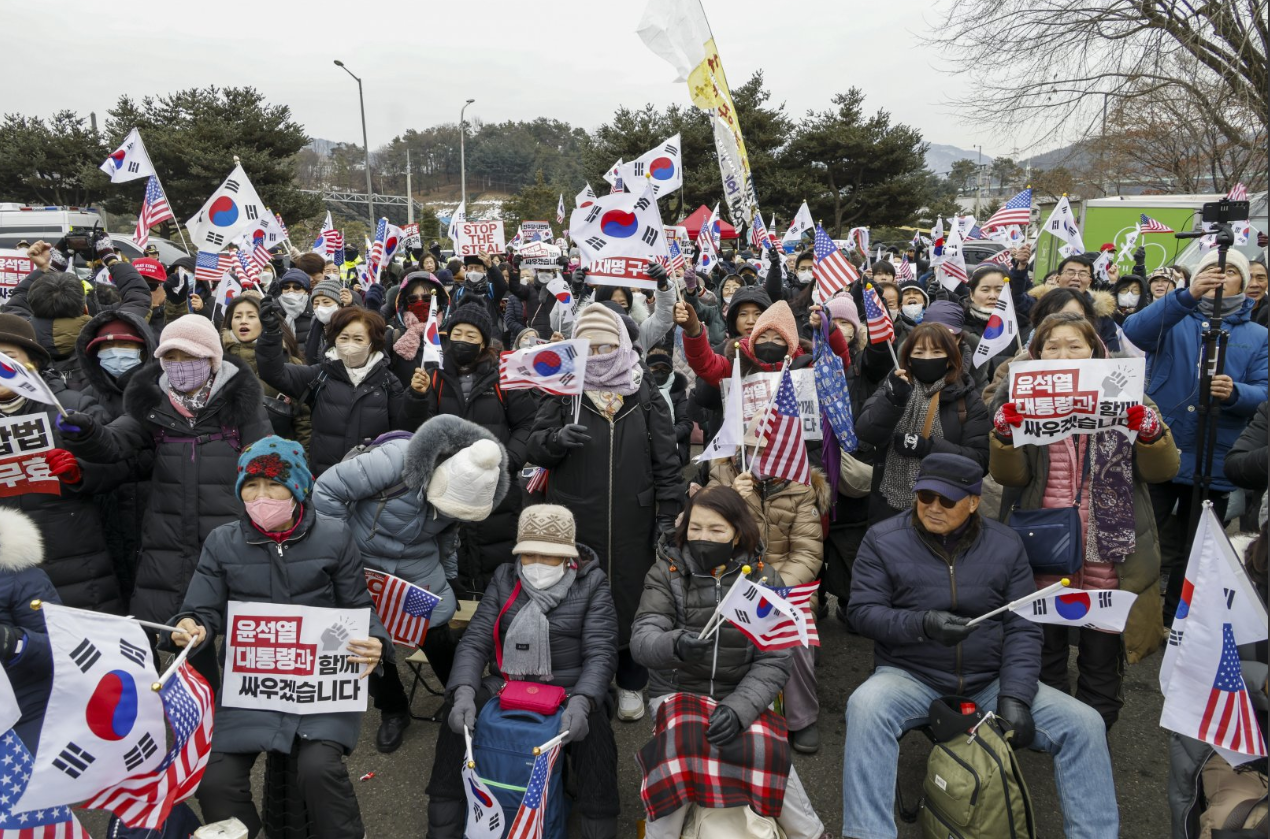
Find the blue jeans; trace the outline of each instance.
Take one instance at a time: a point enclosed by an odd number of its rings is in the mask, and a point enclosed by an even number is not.
[[[847,731],[844,752],[844,835],[853,839],[894,839],[898,835],[895,822],[894,803],[900,737],[905,731],[926,724],[929,704],[942,695],[901,668],[882,666],[850,696],[846,713]],[[1056,785],[1063,813],[1064,832],[1067,839],[1115,839],[1120,833],[1112,770],[1103,720],[1092,708],[1041,683],[1031,707],[1036,733],[1031,748],[1048,752],[1054,757]],[[995,681],[971,697],[979,707],[996,709],[999,681]]]

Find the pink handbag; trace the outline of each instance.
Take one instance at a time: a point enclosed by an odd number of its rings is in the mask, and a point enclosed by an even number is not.
[[[566,691],[562,687],[521,680],[505,680],[504,687],[498,692],[500,707],[504,710],[522,710],[549,716],[556,713],[567,697]],[[521,584],[518,580],[511,594],[496,619],[493,630],[496,661],[501,673],[503,664],[502,647],[499,638],[499,629],[502,617],[515,601],[521,590]]]

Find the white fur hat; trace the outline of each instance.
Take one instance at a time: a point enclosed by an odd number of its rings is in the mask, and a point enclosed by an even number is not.
[[[14,572],[39,565],[42,561],[44,552],[41,532],[35,522],[26,515],[14,509],[0,507],[0,572]]]
[[[500,476],[502,454],[499,445],[491,440],[481,439],[456,453],[453,457],[438,464],[427,486],[427,499],[440,513],[464,521],[478,521],[486,519],[492,511],[493,500]]]

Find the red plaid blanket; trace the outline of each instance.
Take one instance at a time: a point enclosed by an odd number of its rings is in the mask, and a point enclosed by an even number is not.
[[[784,718],[766,709],[750,728],[720,749],[710,744],[704,739],[710,715],[718,703],[709,697],[679,692],[671,695],[657,709],[655,735],[636,755],[643,773],[641,795],[650,821],[654,821],[689,803],[705,808],[723,808],[747,805],[761,816],[780,817],[791,763],[787,727]]]

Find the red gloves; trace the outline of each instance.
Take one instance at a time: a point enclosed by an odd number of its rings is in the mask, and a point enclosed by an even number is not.
[[[74,455],[63,449],[52,449],[46,454],[45,458],[51,474],[58,477],[62,483],[72,485],[80,483],[82,476],[81,470]]]
[[[999,408],[994,417],[993,423],[996,431],[1002,438],[1012,438],[1012,428],[1022,425],[1023,417],[1018,412],[1013,403],[1007,401]]]
[[[1142,405],[1135,405],[1127,408],[1128,428],[1138,432],[1140,441],[1149,443],[1159,439],[1163,432],[1163,426],[1156,411],[1149,407]]]

